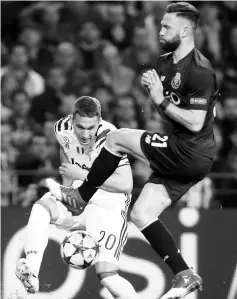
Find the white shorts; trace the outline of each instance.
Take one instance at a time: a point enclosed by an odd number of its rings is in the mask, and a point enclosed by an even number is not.
[[[121,210],[107,210],[92,203],[89,203],[86,207],[83,213],[77,216],[72,216],[71,212],[59,201],[52,197],[48,191],[41,199],[48,197],[56,203],[59,211],[56,211],[59,216],[57,220],[51,223],[56,225],[59,228],[71,230],[70,229],[78,223],[78,229],[84,229],[91,233],[95,238],[100,245],[100,251],[98,257],[97,262],[103,261],[112,263],[118,265],[120,255],[127,241],[127,224],[126,213]]]

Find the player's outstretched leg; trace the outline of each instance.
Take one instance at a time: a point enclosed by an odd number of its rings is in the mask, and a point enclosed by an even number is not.
[[[166,294],[161,297],[161,299],[182,299],[189,294],[197,289],[202,290],[203,281],[202,280],[200,276],[194,273],[193,272],[193,271],[189,269],[176,274],[174,277],[171,288]]]
[[[188,294],[201,287],[202,281],[200,277],[192,271],[186,263],[176,245],[174,238],[170,232],[157,216],[158,216],[171,204],[171,200],[164,186],[160,184],[151,183],[147,183],[144,187],[133,207],[131,214],[131,221],[137,226],[156,252],[170,268],[173,271],[174,275],[172,286],[169,292],[162,297],[162,299],[179,299],[183,298]]]
[[[50,223],[51,219],[51,215],[49,211],[50,208],[46,209],[47,201],[50,202],[50,193],[46,193],[38,202],[33,205],[29,220],[26,229],[26,238],[24,246],[26,257],[18,260],[16,267],[16,275],[23,284],[27,292],[33,294],[38,292],[39,288],[39,284],[38,275],[40,268],[44,252],[48,242],[48,227]]]

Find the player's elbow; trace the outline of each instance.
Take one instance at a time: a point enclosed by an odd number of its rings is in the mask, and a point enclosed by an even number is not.
[[[194,133],[196,134],[200,132],[203,126],[203,124],[201,123],[195,123],[197,124],[193,124],[190,126],[190,130]]]
[[[202,130],[204,123],[206,115],[206,111],[201,110],[201,111],[194,110],[196,111],[192,111],[192,118],[190,118],[189,126],[190,126],[189,128],[192,132],[196,134],[200,132]]]
[[[202,128],[202,125],[197,124],[199,125],[191,125],[189,128],[189,130],[196,134],[200,132]]]

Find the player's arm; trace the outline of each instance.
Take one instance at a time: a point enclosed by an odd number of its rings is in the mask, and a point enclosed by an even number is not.
[[[118,167],[115,171],[104,183],[100,188],[102,190],[114,193],[131,193],[133,186],[133,181],[132,172],[131,168],[129,164],[125,164],[118,166]]]
[[[132,172],[128,161],[126,156],[121,159],[121,161],[119,165],[115,171],[104,183],[100,188],[102,190],[114,193],[130,193],[132,189],[133,185],[133,183]],[[89,171],[87,171],[69,163],[63,163],[59,168],[59,173],[66,177],[70,178],[73,180],[79,180],[83,181],[87,178],[88,172]]]
[[[202,129],[206,115],[206,111],[204,110],[188,110],[180,108],[175,105],[171,103],[170,103],[168,107],[165,110],[165,114],[175,121],[186,127],[189,130],[193,132],[198,132]]]
[[[188,84],[187,95],[186,103],[187,103],[186,109],[180,108],[172,103],[170,103],[164,111],[167,116],[184,126],[189,130],[193,132],[198,132],[202,129],[205,119],[207,111],[208,106],[210,102],[210,99],[213,93],[214,87],[214,80],[213,76],[209,70],[198,68],[193,70],[190,76]]]
[[[160,79],[155,71],[149,71],[143,75],[142,80],[142,84],[149,88],[150,95],[154,105],[159,113],[161,108],[167,117],[179,123],[188,129],[193,132],[198,132],[202,129],[205,119],[207,110],[214,88],[214,80],[213,76],[210,71],[203,68],[197,68],[192,71],[189,77],[187,92],[186,105],[185,109],[178,107],[172,103],[165,99],[163,92],[163,86]]]

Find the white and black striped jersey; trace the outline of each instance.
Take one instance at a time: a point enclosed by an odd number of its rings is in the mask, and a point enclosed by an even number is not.
[[[81,145],[76,136],[73,129],[72,120],[72,115],[68,115],[55,123],[54,129],[56,137],[69,162],[72,164],[75,164],[89,172],[92,164],[96,158],[99,154],[105,143],[107,135],[110,131],[116,130],[116,127],[110,123],[103,120],[100,123],[96,134],[94,140],[92,140],[90,144],[86,145]],[[131,196],[126,194],[117,193],[113,193],[109,192],[99,189],[91,199],[90,201],[101,206],[105,208],[118,208],[123,210],[127,208],[130,202]],[[130,164],[126,154],[121,159],[118,168]],[[82,181],[74,181],[74,186],[77,187],[81,185]]]

